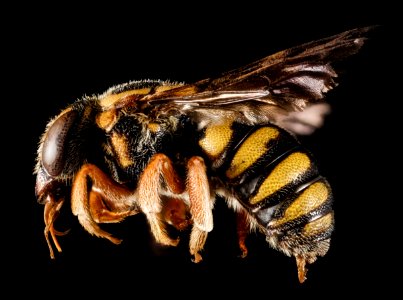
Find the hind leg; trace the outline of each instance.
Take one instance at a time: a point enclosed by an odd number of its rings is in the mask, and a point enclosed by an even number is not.
[[[188,168],[186,189],[189,195],[190,209],[190,213],[193,221],[193,225],[190,238],[190,252],[194,257],[193,262],[201,262],[202,258],[199,252],[202,250],[206,241],[208,233],[213,229],[213,215],[212,211],[215,198],[210,195],[210,188],[205,166],[204,161],[201,157],[192,157],[189,161],[187,166]]]

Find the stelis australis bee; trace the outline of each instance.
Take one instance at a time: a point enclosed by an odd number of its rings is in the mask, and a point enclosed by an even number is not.
[[[247,255],[246,238],[250,230],[258,230],[264,234],[270,246],[296,259],[299,282],[306,279],[306,266],[327,253],[334,224],[331,187],[325,178],[321,176],[313,157],[297,140],[298,135],[309,134],[321,125],[330,106],[324,102],[324,94],[334,87],[337,74],[332,64],[357,52],[363,44],[366,35],[372,27],[352,30],[285,50],[238,69],[223,74],[219,77],[206,79],[190,84],[156,80],[134,81],[112,87],[101,95],[86,96],[69,106],[49,122],[40,140],[35,171],[37,179],[35,192],[39,203],[44,205],[45,235],[51,258],[55,258],[52,243],[61,252],[57,236],[64,235],[53,227],[64,202],[70,202],[71,210],[85,230],[92,234],[118,244],[122,241],[103,229],[101,223],[116,223],[139,213],[145,214],[155,240],[162,245],[176,246],[179,241],[168,233],[168,228],[190,229],[189,248],[195,262],[202,261],[201,253],[209,232],[213,230],[213,209],[217,194],[236,212],[239,244],[243,258]]]

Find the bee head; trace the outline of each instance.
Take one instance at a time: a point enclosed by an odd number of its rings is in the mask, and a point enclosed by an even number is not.
[[[71,130],[77,119],[78,112],[72,109],[67,109],[50,122],[49,123],[41,139],[40,146],[38,152],[38,160],[36,169],[37,177],[35,191],[39,202],[43,201],[43,196],[47,194],[49,190],[55,190],[56,186],[61,186],[63,181],[63,174],[67,171],[65,170],[68,153],[67,149],[69,146],[69,138],[71,135]]]
[[[37,163],[35,168],[35,172],[37,176],[35,190],[37,198],[40,203],[44,201],[49,193],[58,193],[59,189],[64,189],[70,184],[74,174],[87,159],[92,157],[88,154],[95,152],[89,147],[96,147],[94,140],[98,137],[94,128],[94,116],[97,110],[94,102],[87,99],[75,103],[64,110],[47,124],[45,131],[41,138],[38,149],[37,158]]]

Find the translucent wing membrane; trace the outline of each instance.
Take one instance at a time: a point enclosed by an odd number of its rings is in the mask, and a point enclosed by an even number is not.
[[[335,78],[337,73],[332,64],[357,52],[362,46],[367,32],[374,28],[374,26],[350,30],[337,35],[311,42],[282,51],[264,58],[241,68],[230,71],[217,78],[209,78],[160,93],[156,93],[146,97],[150,105],[161,105],[176,106],[182,109],[187,109],[203,115],[209,114],[214,115],[220,110],[219,115],[237,113],[246,123],[260,123],[268,121],[284,125],[284,118],[288,118],[288,113],[301,111],[310,105],[323,102],[326,93],[336,86]],[[311,114],[317,111],[318,115],[313,118],[314,127],[307,121],[308,127],[315,128],[323,122],[316,120],[325,116],[322,107],[318,110],[312,110]],[[299,118],[294,114],[288,121],[299,122]],[[309,130],[304,130],[300,132],[296,129],[296,133],[306,134]]]

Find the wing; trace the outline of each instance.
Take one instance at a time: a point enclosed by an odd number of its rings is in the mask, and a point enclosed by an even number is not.
[[[309,128],[315,128],[321,125],[321,120],[329,111],[329,107],[324,104],[325,93],[337,85],[334,79],[337,74],[332,64],[358,52],[365,40],[367,35],[375,26],[358,28],[332,36],[303,44],[277,53],[235,70],[223,74],[217,78],[210,78],[158,93],[148,95],[145,100],[151,105],[172,107],[173,106],[193,113],[195,118],[218,117],[228,114],[236,114],[236,117],[245,122],[252,123],[273,122],[289,128],[293,132],[300,134],[306,134],[312,132]],[[313,105],[317,107],[310,109],[309,114],[302,114],[304,109]]]

